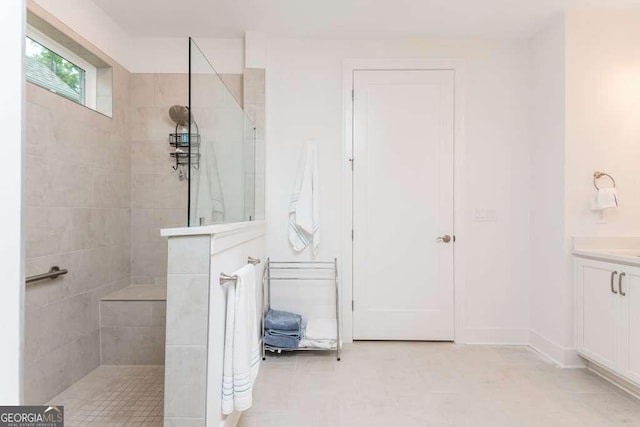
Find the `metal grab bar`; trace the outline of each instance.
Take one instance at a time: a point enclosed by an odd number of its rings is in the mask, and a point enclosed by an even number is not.
[[[48,279],[53,279],[57,278],[62,275],[68,274],[68,269],[62,269],[57,266],[52,266],[47,273],[40,274],[27,277],[25,280],[27,284],[38,281]]]
[[[224,284],[233,282],[234,284],[237,282],[238,276],[236,275],[229,275],[223,272],[222,271],[219,278],[219,282],[221,286],[226,285]],[[258,258],[254,258],[249,256],[247,262],[249,264],[256,265],[260,263],[262,261]]]

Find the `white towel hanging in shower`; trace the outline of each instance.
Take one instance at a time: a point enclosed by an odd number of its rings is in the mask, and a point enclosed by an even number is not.
[[[205,224],[223,223],[225,219],[225,211],[224,200],[215,150],[214,141],[206,141],[200,145],[200,153],[201,157],[198,170],[192,170],[191,174],[195,191],[191,194],[195,194],[195,218],[205,217]]]
[[[296,252],[302,252],[311,242],[313,247],[314,255],[317,254],[320,242],[319,197],[319,179],[317,159],[317,149],[315,141],[307,141],[303,152],[300,158],[296,180],[289,211],[289,218],[288,235],[290,244]]]

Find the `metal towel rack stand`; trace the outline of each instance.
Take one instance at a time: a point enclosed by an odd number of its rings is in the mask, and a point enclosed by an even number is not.
[[[336,342],[334,348],[299,347],[294,349],[283,349],[272,347],[266,344],[264,338],[266,333],[264,319],[262,323],[262,357],[264,361],[266,357],[266,349],[272,352],[291,351],[334,351],[338,362],[341,358],[340,302],[337,257],[332,261],[272,261],[268,257],[263,274],[263,294],[266,298],[266,302],[263,298],[263,306],[262,313],[263,319],[271,307],[271,289],[272,281],[295,281],[302,285],[306,281],[331,283],[334,288],[335,295]]]
[[[62,269],[57,266],[52,266],[47,273],[44,273],[27,277],[25,280],[26,284],[29,284],[38,281],[48,279],[55,279],[62,275],[68,274],[68,269]]]
[[[223,286],[228,283],[234,283],[234,285],[237,281],[238,277],[237,275],[229,275],[223,272],[220,275],[219,281],[221,286]],[[248,257],[248,259],[247,263],[249,264],[256,265],[260,263],[262,261],[258,258]]]

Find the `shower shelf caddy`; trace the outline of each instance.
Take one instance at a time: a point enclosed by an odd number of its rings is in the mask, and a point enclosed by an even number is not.
[[[173,169],[176,170],[180,166],[189,164],[189,146],[191,146],[191,166],[198,170],[200,155],[199,151],[200,143],[200,135],[197,133],[181,133],[178,132],[169,134],[169,142],[170,146],[176,149],[170,153],[170,156],[175,159],[176,163]]]
[[[338,362],[341,357],[340,311],[337,258],[332,261],[312,261],[308,262],[300,261],[278,262],[267,259],[263,274],[263,295],[262,318],[262,359],[266,360],[266,351],[276,352],[289,351],[328,351],[335,352]],[[335,288],[335,309],[336,331],[336,341],[335,348],[321,348],[299,347],[295,349],[273,347],[265,344],[265,325],[264,318],[266,314],[271,307],[271,281],[293,281],[298,282],[302,285],[304,281],[321,282],[332,282]]]

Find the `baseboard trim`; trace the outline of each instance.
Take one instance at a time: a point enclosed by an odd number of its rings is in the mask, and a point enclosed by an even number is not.
[[[463,335],[463,339],[459,342],[467,344],[503,345],[528,345],[529,331],[522,329],[466,329]]]
[[[586,366],[584,361],[580,357],[575,349],[567,348],[559,345],[548,339],[535,331],[530,331],[528,343],[530,347],[549,358],[558,365],[563,368],[585,368]]]
[[[640,400],[640,387],[634,384],[605,368],[593,362],[587,361],[587,369],[605,380],[610,383],[636,398]]]

